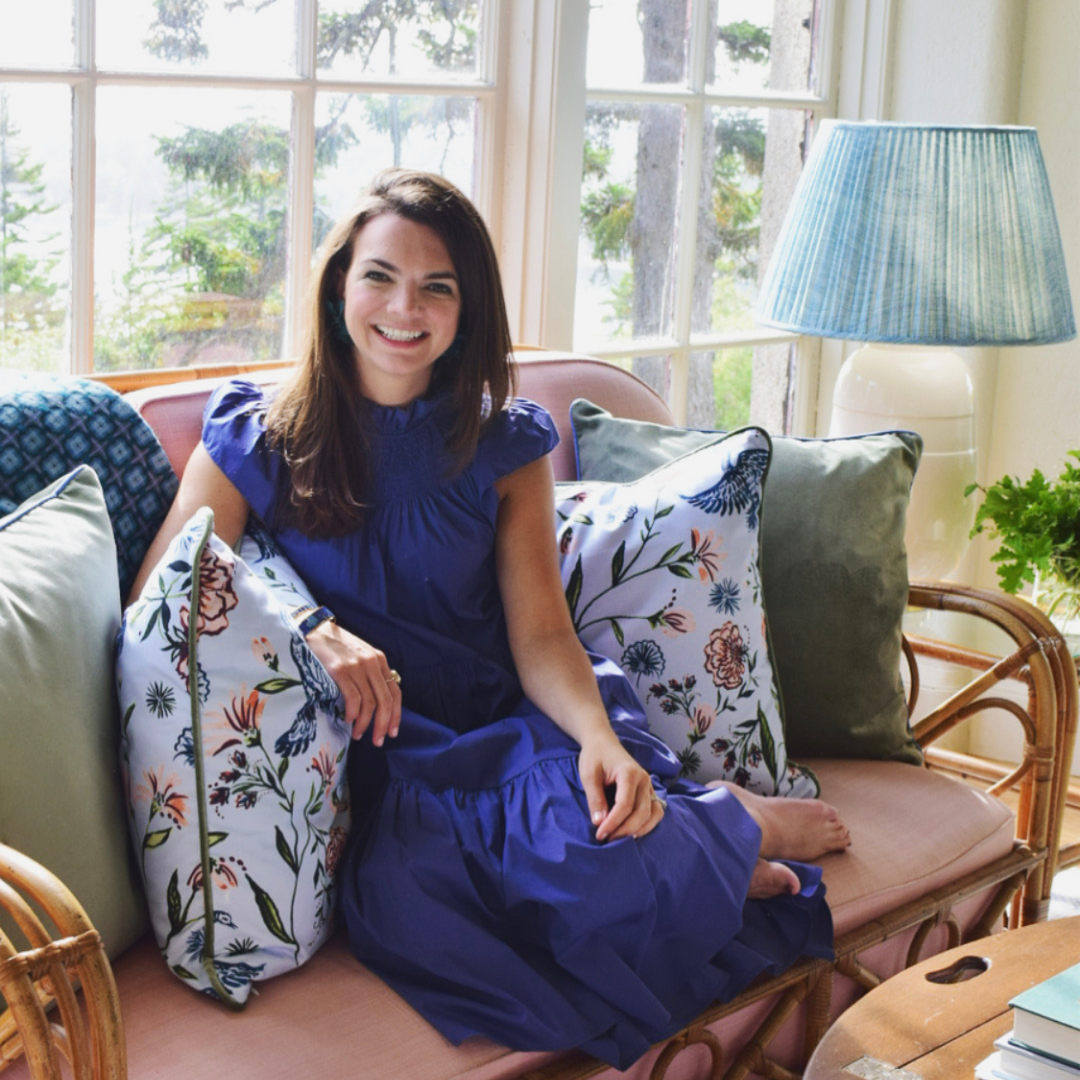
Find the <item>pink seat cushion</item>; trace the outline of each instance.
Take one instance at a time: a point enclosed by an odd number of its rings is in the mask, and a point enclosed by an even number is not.
[[[805,762],[817,775],[822,785],[821,799],[836,806],[852,830],[852,845],[846,852],[825,856],[821,861],[836,933],[842,934],[932,891],[949,884],[1011,851],[1015,826],[1012,812],[999,800],[958,781],[923,768],[898,762],[839,759],[812,759]]]
[[[297,971],[255,987],[244,1012],[232,1013],[210,999],[195,993],[170,974],[149,937],[114,964],[127,1040],[129,1076],[143,1080],[177,1080],[225,1073],[262,1080],[305,1080],[312,1076],[406,1080],[446,1080],[467,1075],[472,1080],[502,1080],[549,1060],[554,1055],[513,1053],[484,1039],[472,1039],[456,1049],[396,994],[351,957],[343,933],[338,933],[315,957]]]

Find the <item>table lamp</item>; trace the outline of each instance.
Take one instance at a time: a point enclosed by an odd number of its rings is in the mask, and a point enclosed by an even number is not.
[[[923,580],[945,577],[955,568],[966,547],[976,502],[963,492],[975,479],[975,399],[968,367],[952,347],[1047,344],[1074,338],[1076,329],[1056,216],[1035,128],[822,121],[763,281],[755,314],[763,323],[804,334],[866,343],[843,363],[835,389],[829,436],[908,428],[924,436],[924,453],[913,489],[906,534],[911,578]]]

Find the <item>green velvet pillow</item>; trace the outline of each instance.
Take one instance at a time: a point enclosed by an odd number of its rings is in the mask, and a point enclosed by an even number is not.
[[[765,606],[782,697],[788,753],[797,758],[821,756],[889,759],[921,764],[922,754],[911,735],[900,674],[902,618],[909,595],[904,530],[910,489],[922,450],[921,437],[908,431],[826,440],[774,438],[772,462],[762,507],[762,575]],[[580,398],[570,407],[580,479],[629,482],[685,453],[723,437],[720,433],[676,428],[618,418]]]
[[[113,679],[113,652],[120,621],[117,559],[110,519],[96,472],[84,465],[54,482],[0,520],[0,685],[3,689],[0,728],[0,840],[42,863],[71,889],[103,937],[110,957],[119,954],[148,930],[148,919],[136,869],[130,860],[119,763],[116,694]]]

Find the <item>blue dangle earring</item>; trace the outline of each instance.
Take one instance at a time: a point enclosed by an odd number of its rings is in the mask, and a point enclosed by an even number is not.
[[[327,322],[333,338],[337,344],[352,347],[353,343],[344,320],[344,302],[342,298],[332,299],[328,298],[325,303]]]

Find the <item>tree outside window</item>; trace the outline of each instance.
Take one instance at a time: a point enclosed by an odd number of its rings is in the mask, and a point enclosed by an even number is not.
[[[590,18],[588,97],[574,347],[598,349],[615,358],[625,342],[625,364],[667,397],[676,355],[688,367],[687,423],[704,427],[734,427],[749,421],[754,349],[736,344],[738,336],[756,329],[751,316],[758,281],[804,156],[808,119],[805,107],[788,103],[810,87],[817,11],[815,0],[594,0]],[[619,33],[637,44],[633,59],[622,49],[614,59],[608,42]],[[705,337],[720,347],[693,349],[694,339]],[[662,346],[651,355],[645,347],[657,338]]]

